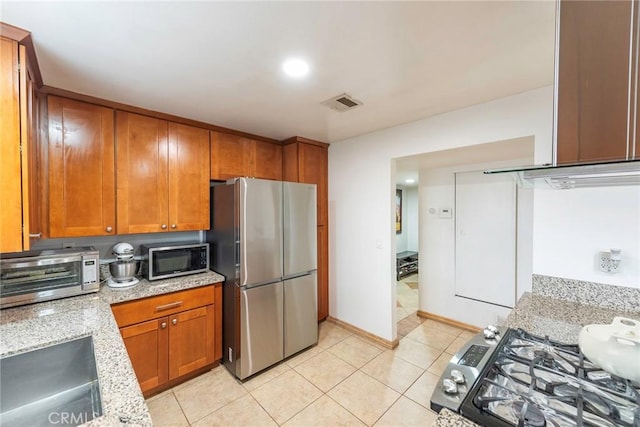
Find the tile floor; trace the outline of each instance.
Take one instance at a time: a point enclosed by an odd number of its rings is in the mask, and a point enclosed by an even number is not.
[[[405,279],[398,283],[398,309],[408,312],[398,322],[399,345],[393,350],[385,349],[330,322],[319,324],[319,344],[242,383],[233,378],[222,365],[207,373],[147,400],[153,421],[156,426],[305,426],[430,426],[437,415],[429,409],[430,396],[440,374],[454,353],[473,334],[451,326],[416,317],[417,291],[411,300],[411,287]],[[416,282],[417,275],[406,278]]]

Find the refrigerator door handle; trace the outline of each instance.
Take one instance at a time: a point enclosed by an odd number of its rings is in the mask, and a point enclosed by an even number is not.
[[[240,178],[239,180],[241,187],[240,193],[242,198],[241,206],[243,210],[241,214],[242,221],[241,226],[242,226],[242,230],[240,234],[240,240],[239,244],[242,249],[242,257],[241,262],[243,270],[240,286],[245,286],[247,283],[248,270],[247,263],[246,225],[247,203],[247,182],[245,178]]]

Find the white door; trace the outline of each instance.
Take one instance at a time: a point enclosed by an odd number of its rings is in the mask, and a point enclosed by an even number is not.
[[[516,240],[517,188],[512,177],[501,175],[486,175],[481,172],[455,173],[455,189],[456,197],[455,220],[456,237],[455,246],[455,294],[459,296],[507,307],[513,307],[516,300]]]

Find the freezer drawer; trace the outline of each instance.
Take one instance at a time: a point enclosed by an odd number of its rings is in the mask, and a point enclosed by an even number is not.
[[[316,184],[311,184],[283,182],[284,224],[284,243],[284,278],[294,275],[297,275],[317,269],[317,229]]]
[[[311,274],[284,281],[284,357],[288,357],[297,352],[317,343],[318,339],[317,308],[317,276],[315,270]]]
[[[251,288],[240,288],[240,349],[236,349],[236,374],[239,379],[243,379],[282,360],[284,343],[283,332],[283,282],[279,282]]]

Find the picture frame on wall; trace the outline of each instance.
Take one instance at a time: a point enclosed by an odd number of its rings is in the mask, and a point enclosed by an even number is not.
[[[402,190],[400,189],[396,189],[396,221],[395,225],[396,233],[399,234],[402,232]]]

